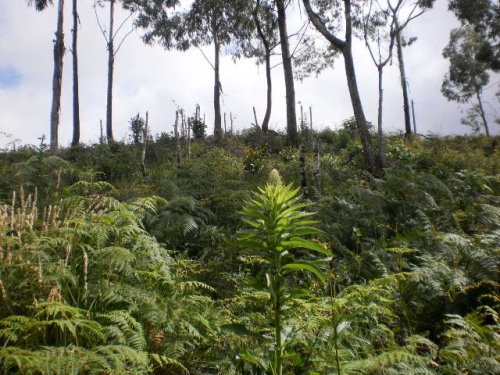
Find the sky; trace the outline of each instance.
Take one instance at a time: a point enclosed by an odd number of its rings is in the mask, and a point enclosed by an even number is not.
[[[181,107],[189,114],[194,113],[197,102],[206,120],[209,134],[213,131],[213,71],[200,50],[194,49],[187,52],[165,51],[160,45],[148,46],[140,39],[144,31],[139,29],[131,33],[122,45],[115,59],[113,126],[115,139],[128,140],[129,120],[138,113],[144,117],[147,110],[152,134],[172,133],[176,108]],[[56,7],[52,6],[42,12],[36,12],[23,0],[0,0],[0,147],[5,147],[10,141],[19,144],[39,144],[42,136],[49,137],[53,63],[53,42],[56,23]],[[460,124],[464,108],[446,100],[440,92],[441,83],[449,64],[442,56],[442,51],[448,42],[450,30],[458,26],[455,16],[447,11],[447,1],[437,0],[433,9],[412,22],[406,31],[406,36],[418,36],[417,42],[404,50],[406,67],[411,97],[415,104],[417,132],[423,134],[463,134],[471,132],[469,128]],[[81,141],[90,144],[98,141],[100,133],[100,120],[105,127],[107,58],[106,43],[97,23],[92,1],[81,2],[80,7],[79,47],[81,128]],[[249,128],[254,121],[252,109],[255,105],[259,122],[263,119],[266,99],[265,70],[249,58],[234,63],[230,56],[223,56],[221,63],[221,78],[223,90],[223,111],[233,116],[235,131]],[[320,75],[296,82],[296,98],[299,117],[301,104],[306,112],[312,107],[314,129],[338,128],[343,121],[353,115],[348,93],[343,62],[341,58]],[[356,40],[354,46],[354,60],[363,103],[368,120],[376,124],[378,94],[376,69],[362,41]],[[402,131],[404,127],[403,107],[397,60],[384,70],[384,130],[392,132]],[[72,106],[71,53],[67,50],[64,60],[62,101],[59,137],[61,146],[69,145],[72,132]],[[273,110],[270,127],[282,131],[286,126],[285,92],[282,66],[278,65],[273,70]],[[499,77],[493,77],[485,96],[491,122],[500,116],[494,94],[498,89]],[[65,20],[65,42],[68,49],[71,44],[71,2],[66,1]],[[108,20],[108,8],[97,10],[103,26]],[[126,17],[126,12],[119,10],[116,15],[115,25]],[[212,47],[206,47],[203,52],[209,59],[213,57]],[[131,30],[130,22],[122,27],[122,35]],[[499,133],[500,126],[491,123],[492,133]],[[274,64],[278,64],[281,56],[275,56]],[[292,21],[288,33],[294,33]],[[296,5],[292,10],[297,15],[299,10]]]

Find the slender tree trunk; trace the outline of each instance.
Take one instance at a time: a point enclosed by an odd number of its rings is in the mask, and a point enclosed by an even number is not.
[[[313,156],[314,160],[313,177],[314,191],[316,199],[319,199],[321,196],[321,171],[320,154],[320,150],[318,137],[313,137]]]
[[[253,110],[254,118],[255,123],[254,124],[256,128],[260,128],[257,117],[255,106],[253,106]]]
[[[488,137],[490,137],[489,125],[488,124],[485,113],[483,105],[480,91],[476,91],[476,95],[478,102],[479,113],[483,123],[484,129],[485,127],[485,132]]]
[[[215,138],[222,138],[222,122],[221,111],[220,98],[221,94],[220,73],[220,46],[219,41],[217,37],[217,31],[213,29],[215,56],[214,71],[215,75],[214,90],[214,110],[215,114],[214,127],[214,134]]]
[[[398,31],[396,37],[396,42],[400,73],[403,97],[403,102],[405,125],[405,138],[408,139],[411,137],[412,131],[410,116],[410,109],[408,91],[406,75],[405,70],[405,66],[403,56],[403,50],[401,36],[400,31]],[[399,26],[396,22],[396,27],[399,28]]]
[[[226,112],[224,112],[224,118],[223,116],[224,122],[224,133],[222,134],[226,135],[227,133],[227,125]]]
[[[281,315],[282,311],[281,290],[277,290],[276,293],[274,310],[275,330],[275,336],[276,344],[274,356],[274,366],[275,364],[274,374],[279,375],[283,375],[283,355],[282,332],[282,317]]]
[[[303,106],[301,103],[300,108],[300,132],[303,133],[305,129],[304,115],[303,110]]]
[[[313,125],[313,121],[312,108],[310,105],[309,109],[310,125],[310,134],[312,140],[314,136]]]
[[[325,25],[322,19],[313,11],[309,0],[303,0],[303,3],[310,20],[319,32],[337,49],[341,51],[344,57],[344,61],[345,65],[347,82],[354,114],[356,120],[357,128],[363,148],[366,163],[369,170],[378,172],[378,168],[375,159],[367,123],[359,94],[356,78],[353,58],[352,53],[352,30],[351,7],[351,0],[344,0],[345,6],[344,12],[345,20],[345,40],[342,40],[335,36]]]
[[[301,186],[304,197],[308,197],[309,195],[307,180],[306,172],[305,155],[305,149],[302,143],[299,147],[299,156],[300,176]]]
[[[189,121],[188,120],[186,125],[187,129],[187,157],[190,158],[191,156],[191,122]],[[181,114],[182,122],[185,123],[185,118],[184,111],[182,111]]]
[[[100,135],[99,142],[101,145],[105,143],[105,140],[103,130],[103,122],[101,118],[100,121]]]
[[[288,35],[287,29],[286,14],[284,0],[276,0],[277,11],[278,15],[278,24],[280,37],[280,41],[282,53],[283,66],[285,82],[286,94],[287,118],[287,143],[293,146],[298,146],[298,139],[297,124],[295,102],[295,94],[293,72]]]
[[[383,68],[382,64],[377,66],[378,72],[378,89],[379,93],[378,108],[378,124],[377,122],[378,132],[379,156],[379,164],[382,169],[386,166],[385,155],[384,143],[383,136]]]
[[[58,3],[57,26],[55,37],[53,53],[54,57],[54,67],[52,85],[52,101],[50,125],[50,150],[54,152],[58,150],[58,133],[60,118],[61,97],[62,87],[63,59],[65,51],[63,27],[64,21],[64,0],[59,0]]]
[[[178,129],[179,123],[179,110],[177,110],[175,114],[176,117],[175,118],[174,133],[176,141],[176,158],[177,164],[180,164],[181,160],[181,149],[179,133]]]
[[[413,98],[411,101],[412,116],[413,126],[413,130],[414,134],[417,134],[416,115],[415,117],[415,108]]]
[[[269,124],[272,108],[272,89],[271,66],[271,51],[266,48],[265,57],[265,61],[266,81],[267,85],[266,102],[266,110],[264,118],[262,124],[262,130],[265,134],[269,129]]]
[[[110,0],[110,15],[109,26],[108,47],[107,45],[108,53],[108,71],[107,94],[107,99],[106,122],[106,134],[108,143],[113,142],[112,118],[113,96],[113,88],[114,66],[114,24],[114,6],[115,0]]]
[[[272,88],[271,65],[271,49],[270,44],[265,35],[263,31],[258,17],[258,13],[260,5],[260,2],[258,2],[253,14],[254,18],[254,22],[256,26],[257,31],[260,38],[264,47],[265,66],[266,78],[267,91],[266,102],[266,109],[265,114],[262,125],[262,132],[266,133],[269,128],[269,124],[272,107]]]
[[[77,11],[77,6],[78,0],[73,0],[73,7],[72,11],[73,19],[72,50],[73,61],[73,131],[72,146],[77,146],[80,141],[80,120],[79,97],[79,88],[78,65],[77,43],[79,18]]]
[[[146,163],[146,158],[147,146],[149,130],[149,115],[147,111],[146,113],[146,118],[145,125],[143,129],[143,140],[141,158],[141,168],[143,176],[145,177],[147,176]]]
[[[354,64],[350,43],[343,50],[347,81],[352,104],[358,131],[364,151],[365,160],[369,169],[373,171],[377,171],[377,166],[375,159],[369,131],[360,96],[356,79]]]

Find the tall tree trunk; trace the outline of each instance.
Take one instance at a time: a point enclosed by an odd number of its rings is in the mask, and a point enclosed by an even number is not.
[[[254,125],[257,129],[260,128],[256,112],[256,109],[254,105],[253,107],[254,121]]]
[[[384,168],[386,165],[384,144],[383,135],[383,65],[377,65],[378,73],[378,89],[379,93],[378,108],[378,116],[377,123],[378,133],[379,155],[379,164],[381,168]]]
[[[302,192],[304,196],[308,199],[309,195],[306,172],[305,153],[305,149],[302,143],[299,147],[299,160],[300,176],[300,180]]]
[[[356,120],[357,128],[362,144],[367,168],[372,171],[378,172],[378,167],[376,163],[367,124],[358,89],[355,73],[354,63],[352,53],[352,31],[351,4],[351,0],[344,0],[345,6],[344,12],[345,18],[345,40],[341,40],[328,29],[321,18],[313,11],[309,0],[302,0],[309,18],[318,31],[337,49],[341,51],[343,55],[345,65],[347,82],[354,114]]]
[[[399,30],[396,35],[396,41],[401,81],[403,97],[403,102],[405,125],[405,138],[408,139],[411,137],[412,131],[410,115],[410,109],[408,91],[406,75],[405,70],[405,66],[403,56],[403,50],[401,37],[401,33]],[[398,23],[396,23],[396,27],[399,29]]]
[[[79,18],[77,11],[77,6],[78,0],[73,0],[73,7],[72,11],[73,19],[72,50],[73,64],[73,131],[72,146],[77,146],[80,141],[80,120],[79,97],[79,88],[78,65],[77,43]]]
[[[269,123],[272,109],[272,89],[271,66],[271,51],[266,48],[265,55],[265,61],[266,81],[267,85],[266,102],[266,109],[264,118],[262,124],[262,130],[264,133],[268,131],[269,127]]]
[[[415,117],[415,107],[413,99],[412,98],[411,103],[412,114],[413,130],[414,134],[417,134],[416,115]]]
[[[265,55],[265,62],[266,82],[267,88],[266,105],[266,109],[264,118],[262,124],[262,132],[266,133],[269,128],[269,124],[272,107],[272,88],[271,65],[271,49],[270,44],[265,35],[263,31],[258,17],[258,13],[260,5],[261,4],[258,2],[253,14],[254,18],[254,22],[256,26],[257,31],[260,38],[264,47]]]
[[[179,125],[179,119],[180,111],[176,109],[175,118],[174,130],[174,134],[176,141],[176,161],[178,165],[181,163],[181,149],[179,133],[178,129]]]
[[[375,159],[368,127],[361,100],[359,93],[355,72],[353,57],[350,43],[348,43],[343,51],[348,87],[349,91],[354,114],[356,121],[358,131],[364,152],[365,160],[369,169],[373,171],[377,171],[377,166]]]
[[[64,0],[58,0],[57,27],[55,37],[53,53],[54,57],[54,67],[52,85],[52,102],[50,124],[50,150],[54,152],[58,150],[58,133],[60,118],[61,97],[62,87],[63,59],[65,51],[63,27],[64,21]]]
[[[114,6],[115,0],[110,0],[110,15],[109,26],[108,47],[107,45],[108,53],[108,71],[107,94],[106,124],[106,134],[108,143],[113,142],[112,117],[113,95],[113,87],[114,65],[114,10]]]
[[[141,155],[141,170],[144,178],[145,177],[147,176],[146,163],[146,159],[147,145],[149,134],[149,114],[147,110],[146,114],[146,118],[145,123],[143,130],[143,139]]]
[[[282,56],[286,93],[287,119],[287,141],[289,145],[298,146],[298,140],[297,124],[295,102],[295,94],[293,72],[288,35],[287,29],[286,12],[284,2],[284,0],[276,0],[277,11],[278,15],[278,25],[280,37],[280,43],[282,52]]]
[[[476,96],[478,101],[478,105],[479,113],[483,123],[484,129],[485,127],[485,132],[488,137],[490,137],[489,125],[488,124],[485,113],[483,105],[480,91],[476,91]]]
[[[313,179],[315,198],[318,199],[321,197],[321,169],[319,140],[318,137],[314,137],[312,134],[313,138],[313,158],[314,162],[313,175]]]
[[[220,72],[220,45],[219,41],[217,37],[217,31],[213,29],[214,43],[215,56],[214,69],[215,78],[214,87],[214,110],[215,114],[214,127],[214,134],[215,138],[222,138],[222,121],[221,112],[220,97],[221,93]]]

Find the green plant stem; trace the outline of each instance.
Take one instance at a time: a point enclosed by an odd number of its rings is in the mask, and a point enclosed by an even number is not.
[[[279,291],[276,296],[275,315],[275,334],[276,338],[275,357],[275,374],[282,375],[282,352],[281,327],[282,323],[281,318],[281,296]]]
[[[334,298],[335,300],[335,285],[333,279],[333,272],[334,271],[330,270],[329,275],[330,275],[329,280],[330,297],[332,312],[332,325],[334,328],[334,339],[335,357],[335,361],[338,375],[341,375],[341,366],[339,357],[338,338],[338,322],[336,314],[335,305]]]

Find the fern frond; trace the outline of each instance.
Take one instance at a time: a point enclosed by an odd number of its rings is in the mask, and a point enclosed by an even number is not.
[[[112,311],[105,314],[98,315],[98,319],[108,326],[117,327],[124,335],[118,335],[118,331],[114,328],[108,332],[110,333],[114,333],[116,338],[126,338],[126,342],[121,344],[125,344],[138,351],[144,350],[146,343],[144,336],[142,325],[126,311]]]

